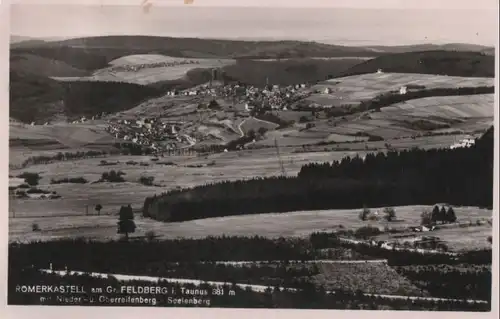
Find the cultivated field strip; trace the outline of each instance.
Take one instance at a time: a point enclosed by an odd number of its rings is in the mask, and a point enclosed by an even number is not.
[[[423,74],[399,73],[367,73],[369,74],[356,75],[332,79],[313,86],[310,90],[314,90],[324,91],[327,87],[333,92],[330,94],[314,94],[305,100],[317,103],[327,105],[358,103],[364,100],[369,100],[374,98],[380,94],[392,91],[398,91],[403,86],[416,85],[423,86],[427,89],[469,87],[494,86],[494,78],[473,78]]]
[[[494,94],[483,94],[481,95],[459,96],[449,96],[429,97],[411,100],[394,104],[390,106],[381,108],[382,113],[387,113],[388,116],[395,114],[416,117],[420,116],[424,117],[430,115],[438,117],[451,118],[484,118],[489,117],[493,118],[494,112]]]
[[[131,275],[113,274],[92,272],[88,273],[87,272],[68,270],[70,271],[58,271],[46,269],[42,269],[39,271],[46,273],[52,273],[60,276],[71,275],[88,275],[99,278],[107,278],[112,277],[121,282],[134,281],[146,281],[154,283],[161,281],[196,285],[207,284],[219,286],[231,286],[232,283],[213,281],[209,281],[190,279],[172,278],[168,278],[149,276]],[[428,297],[393,295],[377,294],[366,294],[364,295],[388,299],[406,299],[422,301],[464,301],[457,299],[452,299]],[[253,291],[262,293],[269,289],[269,286],[236,283],[237,286],[243,289],[249,288]],[[467,299],[467,303],[476,303],[485,304],[489,302],[482,300]],[[298,290],[294,288],[286,288],[287,290],[294,291]],[[333,290],[326,293],[335,294]],[[280,289],[284,289],[284,287],[280,287]]]
[[[139,55],[125,56],[110,62],[113,67],[96,70],[92,76],[74,77],[52,77],[52,79],[60,81],[101,81],[122,82],[146,85],[158,82],[180,79],[184,77],[189,70],[201,68],[199,69],[219,68],[234,63],[234,60],[224,59],[200,59],[180,58],[158,55],[149,55]],[[153,66],[148,66],[149,64],[162,63],[175,63],[185,61],[191,61],[196,63],[191,63],[167,66],[161,65]],[[116,70],[113,68],[120,67],[136,67],[134,66],[146,65],[142,68],[137,70],[132,69]]]

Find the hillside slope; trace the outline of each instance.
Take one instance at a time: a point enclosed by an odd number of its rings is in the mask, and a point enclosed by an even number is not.
[[[494,53],[494,47],[491,47],[480,45],[461,43],[450,43],[446,44],[422,44],[414,45],[392,46],[389,47],[385,46],[376,46],[366,47],[368,48],[382,52],[393,53],[402,53],[424,51],[462,51],[479,52],[483,52],[489,54]]]
[[[111,48],[133,50],[140,48],[142,50],[164,50],[167,48],[173,48],[185,56],[190,56],[195,57],[194,54],[204,54],[208,57],[255,57],[266,58],[311,56],[324,57],[347,56],[372,56],[374,51],[360,47],[351,47],[325,44],[314,42],[290,41],[246,41],[228,40],[185,38],[159,37],[149,36],[105,36],[103,37],[92,37],[67,40],[59,42],[60,45],[76,47],[97,48]]]
[[[141,102],[152,97],[159,96],[162,92],[155,88],[127,83],[105,82],[79,82],[63,83],[48,78],[20,72],[10,71],[10,117],[25,123],[35,122],[39,123],[55,119],[59,116],[67,117],[71,119],[78,118],[82,116],[92,116],[103,112],[112,113],[132,108]]]
[[[64,62],[43,57],[31,54],[16,54],[10,56],[10,70],[42,76],[50,77],[53,76],[59,76],[63,77],[68,76],[84,76],[89,74],[89,72],[74,67]]]
[[[161,54],[174,57],[199,58],[282,58],[305,57],[370,57],[376,55],[373,50],[356,47],[337,46],[311,42],[287,41],[242,41],[180,38],[141,36],[105,36],[103,37],[91,37],[41,43],[31,46],[11,47],[11,54],[32,54],[47,58],[62,61],[76,68],[87,70],[95,70],[107,67],[109,62],[126,55],[141,54]]]
[[[377,72],[379,68],[385,72],[430,74],[454,76],[473,77],[494,77],[495,73],[495,57],[477,52],[432,51],[426,51],[424,52],[412,52],[406,53],[390,54],[378,57],[359,64],[346,71],[342,76],[355,75],[360,74]]]

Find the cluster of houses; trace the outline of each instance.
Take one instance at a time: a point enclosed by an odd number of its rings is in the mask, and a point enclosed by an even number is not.
[[[163,122],[153,118],[144,118],[140,119],[134,120],[121,119],[114,122],[108,122],[107,131],[117,139],[148,147],[155,151],[170,150],[177,149],[180,144],[194,144],[196,141],[190,136],[179,134],[179,123],[175,122]]]
[[[198,64],[201,62],[194,60],[182,60],[180,61],[161,62],[151,63],[147,63],[132,65],[119,65],[111,67],[106,70],[109,72],[135,72],[147,68],[170,67],[182,65],[194,64]]]
[[[279,110],[286,110],[289,105],[312,94],[305,89],[309,86],[305,84],[300,84],[284,86],[274,85],[269,85],[263,88],[238,84],[231,84],[222,86],[214,87],[207,85],[201,86],[193,89],[182,91],[171,91],[166,94],[170,96],[208,96],[217,97],[225,99],[231,99],[236,103],[244,104],[247,111],[257,108]]]
[[[75,124],[84,123],[91,120],[98,120],[105,116],[107,114],[104,112],[100,113],[102,114],[95,115],[89,118],[83,116],[79,119],[72,121],[71,124]]]
[[[472,138],[465,138],[455,143],[450,146],[450,149],[463,148],[467,148],[472,146],[475,144],[475,140]]]

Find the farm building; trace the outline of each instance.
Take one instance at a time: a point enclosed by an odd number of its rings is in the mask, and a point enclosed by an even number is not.
[[[472,146],[475,144],[475,140],[471,138],[466,138],[450,146],[450,149],[461,148],[467,148]]]
[[[245,103],[245,111],[249,111],[255,108],[253,107],[255,106],[251,105],[247,104],[249,103]]]
[[[401,95],[405,95],[407,92],[407,86],[402,86],[399,91],[399,92]]]

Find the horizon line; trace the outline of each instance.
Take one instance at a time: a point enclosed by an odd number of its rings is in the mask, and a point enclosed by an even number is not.
[[[217,36],[211,37],[181,37],[165,35],[132,34],[116,34],[94,35],[62,36],[35,36],[15,34],[10,34],[10,37],[23,37],[28,39],[15,42],[9,42],[10,45],[33,40],[39,40],[47,42],[54,42],[92,38],[117,37],[147,37],[179,39],[206,40],[238,41],[247,42],[292,42],[315,43],[335,46],[350,47],[390,47],[411,46],[434,45],[438,46],[451,45],[468,45],[479,46],[487,48],[496,48],[496,44],[482,44],[470,42],[458,42],[454,41],[448,42],[417,42],[396,44],[392,45],[376,44],[345,44],[331,43],[323,41],[302,39],[266,37],[221,37]],[[354,41],[357,42],[364,42],[362,41]]]

